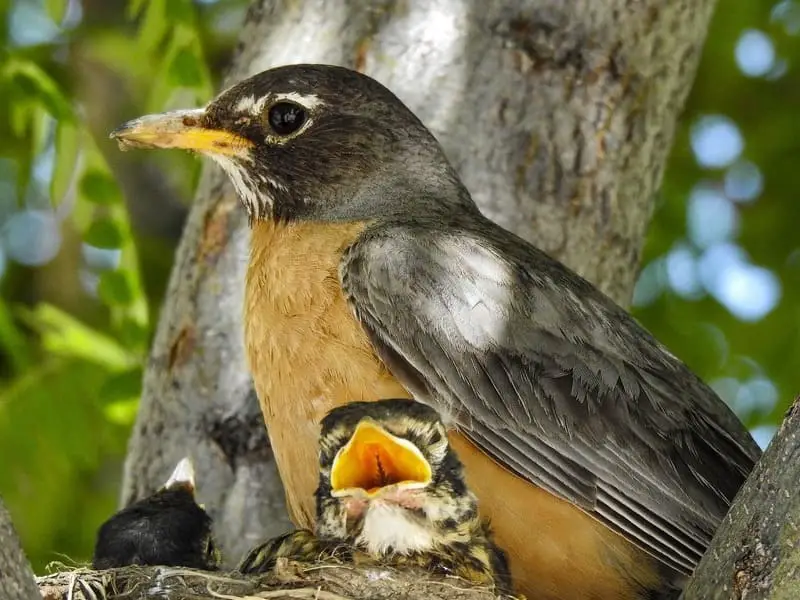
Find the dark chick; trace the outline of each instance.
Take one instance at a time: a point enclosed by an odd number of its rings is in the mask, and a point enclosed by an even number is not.
[[[178,566],[209,570],[215,570],[219,559],[211,535],[211,517],[196,503],[194,495],[195,486],[193,465],[188,458],[184,458],[178,464],[165,485],[150,496],[140,500],[117,512],[99,528],[92,563],[94,569],[104,569],[136,565],[153,565]]]
[[[464,465],[466,476],[509,559],[519,592],[538,600],[639,600],[656,594],[677,598],[761,452],[745,428],[717,394],[618,305],[575,272],[482,215],[435,137],[389,89],[365,75],[337,66],[296,64],[263,71],[225,90],[203,108],[134,118],[112,134],[124,145],[188,149],[209,156],[227,172],[251,221],[250,254],[245,285],[244,324],[247,356],[294,524],[311,529],[315,516],[317,423],[326,412],[351,400],[412,397],[438,409],[448,423],[450,441]]]
[[[462,465],[449,444],[445,428],[435,410],[412,400],[392,399],[373,402],[354,402],[332,410],[323,420],[320,441],[320,477],[317,492],[317,521],[315,535],[303,530],[281,537],[254,551],[241,567],[245,572],[269,568],[280,555],[310,562],[334,554],[357,561],[365,560],[398,567],[414,566],[433,572],[456,575],[476,583],[495,585],[502,591],[511,591],[506,555],[495,543],[488,524],[479,514],[477,499],[465,483]]]

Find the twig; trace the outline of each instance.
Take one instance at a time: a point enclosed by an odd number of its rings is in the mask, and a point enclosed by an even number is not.
[[[442,576],[414,570],[410,571],[381,567],[385,577],[375,577],[375,566],[357,566],[335,563],[305,564],[282,561],[273,572],[265,575],[249,577],[238,573],[221,573],[169,567],[131,567],[98,571],[82,568],[58,572],[36,578],[44,600],[107,600],[124,596],[128,600],[143,600],[151,596],[154,589],[158,589],[159,597],[169,600],[259,600],[284,598],[290,600],[388,600],[393,599],[416,600],[494,600],[498,597],[490,589],[472,586],[464,580],[463,585],[454,585]]]

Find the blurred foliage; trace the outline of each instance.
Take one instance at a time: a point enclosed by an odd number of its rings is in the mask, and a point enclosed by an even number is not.
[[[793,398],[800,393],[800,259],[798,180],[795,172],[800,156],[800,2],[788,0],[721,0],[713,20],[697,78],[680,123],[664,181],[661,200],[649,230],[643,263],[644,271],[636,290],[650,296],[647,302],[637,302],[633,313],[660,339],[713,386],[757,435],[759,442],[768,440]],[[703,148],[698,126],[711,117],[727,121],[718,150]],[[696,211],[703,195],[715,209]],[[765,297],[775,293],[775,306],[768,309]],[[713,164],[700,166],[704,157]]]
[[[119,188],[127,171],[147,169],[164,181],[165,197],[188,199],[197,179],[200,164],[186,155],[159,156],[159,169],[121,159],[106,135],[125,115],[205,102],[212,94],[246,9],[246,2],[204,3],[181,0],[84,1],[70,0],[0,0],[2,50],[0,57],[0,267],[3,294],[0,307],[0,488],[36,569],[65,555],[76,560],[89,559],[97,525],[116,509],[122,463],[141,390],[142,370],[179,230],[163,236],[161,200],[150,188]],[[136,204],[149,201],[156,204],[143,214]],[[139,210],[139,223],[130,218]]]
[[[120,153],[107,138],[108,130],[132,115],[203,103],[213,94],[232,51],[247,5],[247,0],[0,0],[0,228],[0,492],[9,506],[36,569],[65,555],[77,561],[89,559],[96,527],[115,509],[121,467],[141,388],[142,367],[161,303],[186,204],[197,181],[200,162],[182,153]],[[698,78],[682,120],[649,236],[635,300],[635,315],[727,399],[763,442],[800,386],[796,372],[800,359],[800,241],[794,230],[800,219],[793,168],[797,159],[800,39],[800,4],[790,0],[722,0],[714,20]],[[757,75],[759,64],[742,65],[745,35],[750,35],[750,57],[771,63]]]

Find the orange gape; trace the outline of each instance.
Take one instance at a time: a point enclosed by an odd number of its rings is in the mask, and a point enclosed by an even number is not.
[[[291,517],[297,526],[308,527],[314,523],[314,493],[318,478],[317,446],[320,420],[331,408],[355,400],[370,400],[411,396],[376,356],[366,335],[343,296],[337,271],[342,252],[364,228],[365,223],[321,224],[305,222],[284,223],[258,222],[253,225],[245,304],[245,334],[248,359],[286,495]],[[468,482],[478,497],[482,513],[490,518],[499,544],[508,552],[517,591],[532,600],[634,600],[638,586],[651,586],[658,580],[655,562],[635,546],[576,507],[510,473],[472,445],[455,431],[450,440],[464,463]]]

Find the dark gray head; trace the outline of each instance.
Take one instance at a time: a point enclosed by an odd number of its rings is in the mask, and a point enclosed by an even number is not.
[[[111,134],[124,145],[186,149],[206,154],[220,164],[230,177],[251,219],[360,220],[420,211],[446,212],[474,206],[434,137],[396,96],[372,78],[342,67],[322,65],[291,65],[264,71],[225,90],[204,108],[145,116],[125,123]]]

